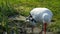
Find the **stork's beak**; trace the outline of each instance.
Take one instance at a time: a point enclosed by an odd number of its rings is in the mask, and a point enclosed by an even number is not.
[[[26,22],[29,22],[29,17],[26,17]]]
[[[47,23],[44,23],[44,28],[43,26],[44,34],[46,34]]]

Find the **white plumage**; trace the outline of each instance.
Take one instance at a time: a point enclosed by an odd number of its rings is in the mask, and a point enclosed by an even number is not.
[[[31,10],[30,14],[31,14],[33,19],[34,19],[38,22],[42,23],[43,22],[50,23],[51,19],[53,15],[51,11],[49,9],[45,8],[33,8],[35,9]]]

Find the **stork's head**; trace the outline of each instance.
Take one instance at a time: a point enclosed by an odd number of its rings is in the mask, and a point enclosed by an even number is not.
[[[31,14],[26,18],[27,22],[30,22],[30,24],[35,26],[36,25],[36,21],[32,16]]]

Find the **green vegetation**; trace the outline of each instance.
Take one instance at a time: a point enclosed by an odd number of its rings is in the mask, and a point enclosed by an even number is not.
[[[48,29],[51,29],[49,30],[54,32],[59,31],[60,33],[60,0],[0,0],[0,23],[2,23],[3,27],[5,24],[7,28],[8,26],[7,27],[8,21],[8,17],[11,16],[18,14],[25,16],[25,17],[29,15],[30,10],[37,7],[44,7],[48,8],[52,11],[54,15],[53,16],[53,20],[55,20],[55,22],[54,22],[50,25],[49,25]]]

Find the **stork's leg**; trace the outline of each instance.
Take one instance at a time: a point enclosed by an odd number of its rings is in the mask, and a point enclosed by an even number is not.
[[[44,27],[43,31],[44,29],[44,34],[46,34],[46,29],[47,23],[44,23]]]

